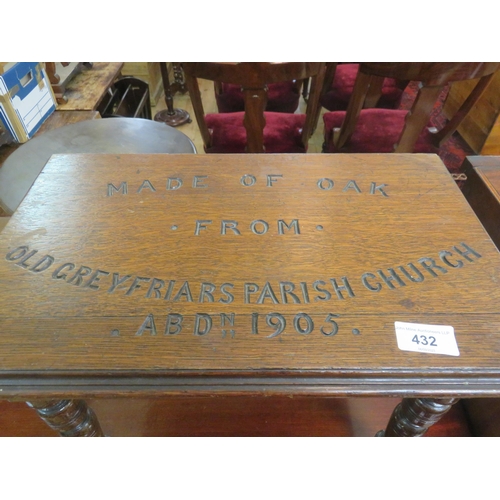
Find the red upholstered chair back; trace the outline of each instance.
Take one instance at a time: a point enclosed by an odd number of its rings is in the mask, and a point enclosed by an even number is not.
[[[318,123],[322,108],[324,108],[329,111],[345,111],[353,92],[357,75],[359,70],[359,63],[340,63],[330,62],[326,64],[325,77],[323,87],[321,91],[315,124]],[[402,99],[404,90],[409,82],[406,80],[397,80],[393,78],[387,78],[381,77],[372,81],[369,90],[364,101],[363,108],[375,108],[398,109]]]
[[[275,152],[306,152],[309,138],[312,134],[313,124],[319,99],[319,92],[323,83],[325,67],[325,63],[270,63],[266,62],[250,63],[208,63],[183,63],[185,77],[193,107],[206,152],[245,152],[252,153]],[[265,112],[266,106],[268,85],[280,82],[299,81],[311,77],[311,92],[305,115],[271,112]],[[212,115],[205,115],[197,78],[241,86],[246,110],[239,113],[224,113]]]
[[[392,151],[402,153],[426,151],[426,141],[437,147],[450,137],[479,98],[491,79],[494,72],[500,68],[500,63],[361,63],[353,92],[346,112],[325,113],[325,150],[329,152],[386,152],[386,148],[378,150],[373,142],[367,146],[370,132],[376,131],[382,139],[384,124],[389,124],[392,129],[390,138]],[[399,110],[363,110],[363,105],[371,87],[380,85],[381,78],[393,78],[397,80],[420,81],[421,85],[410,112]],[[431,133],[427,131],[425,138],[422,134],[429,121],[433,107],[445,85],[459,80],[480,79],[469,97],[442,130]],[[366,150],[360,151],[352,148],[350,143],[355,142]],[[395,138],[393,124],[397,122],[399,127]]]
[[[288,81],[268,84],[266,111],[293,113],[297,110],[299,104],[302,81]],[[245,107],[243,93],[240,85],[221,82],[214,82],[215,97],[219,114],[231,112],[244,111]]]
[[[327,63],[324,84],[321,94],[320,101],[321,106],[330,111],[346,110],[348,103],[353,92],[355,82],[359,69],[359,63]],[[373,81],[368,94],[365,100],[364,107],[369,108],[377,107],[391,109],[396,109],[400,103],[404,89],[409,82],[406,80],[398,80],[394,78],[388,78],[381,77],[377,82]]]

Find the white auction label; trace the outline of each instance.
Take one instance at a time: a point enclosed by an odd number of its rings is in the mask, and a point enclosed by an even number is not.
[[[456,356],[460,355],[455,337],[453,326],[439,325],[432,325],[401,322],[395,322],[395,328],[398,346],[400,350],[426,353],[433,354],[442,354]]]

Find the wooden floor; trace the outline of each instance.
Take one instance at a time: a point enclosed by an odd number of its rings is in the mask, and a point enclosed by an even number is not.
[[[159,399],[104,399],[87,401],[97,414],[106,435],[111,436],[348,436],[369,437],[384,428],[394,408],[400,400],[392,398],[356,398],[344,399],[320,398],[214,397],[174,397]],[[56,436],[55,432],[48,428],[25,403],[0,401],[0,436]],[[428,432],[427,436],[449,436],[464,437],[471,436],[470,426],[463,405],[459,403],[453,407],[447,415]],[[174,107],[184,109],[190,113],[193,121],[177,128],[192,140],[200,154],[204,153],[201,138],[188,95],[175,94]],[[200,84],[206,112],[216,112],[216,108],[212,82],[205,81]],[[322,119],[309,144],[309,153],[321,153],[322,135]],[[152,111],[153,116],[159,111],[166,108],[164,99],[160,98],[158,104]],[[305,104],[302,98],[297,112],[305,112]]]

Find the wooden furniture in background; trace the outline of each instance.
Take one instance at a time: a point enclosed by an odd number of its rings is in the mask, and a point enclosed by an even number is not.
[[[186,110],[174,107],[173,98],[174,91],[170,82],[168,67],[166,62],[159,62],[162,77],[164,92],[165,102],[167,106],[167,110],[162,110],[155,114],[154,119],[156,121],[165,123],[170,126],[175,127],[182,125],[186,123],[191,123],[191,119],[189,114]]]
[[[327,65],[324,82],[320,97],[320,104],[315,121],[317,125],[322,107],[329,111],[335,111],[346,110],[353,92],[357,75],[359,68],[359,64],[355,63],[333,63],[327,63]],[[404,90],[408,82],[406,81],[398,81],[392,78],[379,78],[371,81],[363,106],[365,108],[373,108],[378,107],[392,109],[398,109]]]
[[[462,191],[464,195],[481,222],[496,245],[500,250],[500,156],[468,156],[464,162],[463,169],[467,179],[463,186]]]
[[[303,81],[291,80],[293,81],[272,83],[267,85],[267,98],[265,110],[284,113],[295,113],[299,105],[301,88]],[[215,97],[219,113],[227,113],[244,111],[245,105],[243,90],[241,85],[215,81],[214,84]]]
[[[75,75],[79,73],[84,66],[89,69],[92,67],[92,63],[72,62],[46,62],[45,66],[47,74],[57,101],[59,104],[66,103],[68,99],[65,95],[66,88]]]
[[[101,114],[103,118],[118,117],[123,117],[152,119],[150,93],[148,83],[138,78],[130,76],[126,76],[118,79],[113,83],[111,90],[112,96],[105,106],[101,107]]]
[[[458,128],[458,132],[467,143],[476,153],[484,155],[500,155],[500,121],[499,117],[500,109],[500,71],[496,71],[491,83]],[[443,109],[444,114],[449,118],[453,116],[468,96],[476,83],[476,81],[466,81],[456,82],[452,84]]]
[[[70,409],[79,414],[89,436],[101,432],[94,415],[81,400],[104,397],[221,396],[231,406],[230,396],[323,397],[375,396],[405,398],[395,411],[384,435],[421,435],[461,397],[484,397],[500,395],[500,310],[500,255],[440,160],[434,155],[160,155],[114,155],[54,155],[0,236],[0,353],[0,398],[34,402],[50,425],[70,435],[76,432]],[[452,325],[459,351],[451,355],[400,349],[395,332],[395,321],[418,325]]]
[[[60,127],[89,120],[102,119],[98,111],[77,111],[73,112],[71,111],[63,112],[55,111],[42,125],[34,137],[38,137],[45,133]]]
[[[175,99],[176,106],[187,111],[193,119],[193,123],[187,123],[182,126],[181,131],[189,137],[196,146],[198,154],[204,154],[204,148],[199,128],[195,119],[191,100],[189,94],[176,94]],[[205,80],[198,81],[203,98],[204,109],[206,113],[217,113],[217,106],[215,98],[213,82]],[[321,130],[315,132],[311,137],[308,144],[308,154],[321,152],[321,147],[323,139],[322,134],[322,127]],[[305,113],[307,104],[301,96],[299,103],[299,108],[296,112]],[[166,108],[166,105],[162,99],[162,103],[151,110],[153,116],[159,111]]]
[[[183,94],[188,93],[188,89],[186,84],[182,67],[182,63],[175,62],[171,64],[172,68],[173,81],[169,84],[172,94],[178,93]]]
[[[309,139],[313,132],[320,90],[322,86],[325,70],[325,63],[209,63],[183,63],[184,72],[196,118],[204,144],[205,153],[289,153],[306,152]],[[280,82],[301,81],[307,78],[312,78],[311,90],[305,114],[274,113],[266,110],[268,84]],[[201,95],[198,84],[198,79],[241,85],[245,102],[244,111],[233,113],[205,114]]]
[[[66,87],[65,96],[68,99],[66,103],[59,104],[57,109],[60,111],[91,111],[98,110],[112,84],[120,75],[124,62],[94,62],[91,69],[83,68],[81,73],[77,74]]]
[[[346,112],[336,111],[323,114],[325,126],[325,152],[376,153],[394,152],[405,153],[437,153],[439,146],[449,139],[481,96],[494,76],[494,72],[500,67],[500,63],[361,63],[356,81],[355,87]],[[381,78],[393,78],[400,81],[420,81],[421,86],[410,111],[389,109],[362,109],[369,92],[375,80],[381,94]],[[431,131],[427,128],[433,108],[444,86],[455,81],[469,80],[476,77],[480,78],[468,97],[440,131]]]
[[[161,98],[163,91],[163,87],[160,66],[160,62],[125,62],[121,71],[124,76],[134,76],[148,83],[149,85],[151,104],[153,106],[157,106]]]
[[[466,158],[463,169],[467,179],[462,189],[464,195],[486,230],[496,245],[500,250],[500,156],[471,156]],[[483,436],[500,436],[500,401],[495,399],[463,400],[472,427],[476,435]]]
[[[500,114],[499,114],[490,130],[488,135],[482,147],[481,152],[482,155],[500,155]]]
[[[321,93],[320,104],[329,111],[346,110],[354,88],[359,67],[359,63],[327,63],[327,68],[324,85]],[[364,103],[364,107],[379,107],[392,109],[396,109],[400,103],[403,91],[405,85],[393,78],[382,78],[378,80],[373,80]]]

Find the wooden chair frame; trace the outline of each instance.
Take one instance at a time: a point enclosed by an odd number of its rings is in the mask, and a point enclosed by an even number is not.
[[[306,149],[308,141],[314,130],[314,121],[319,103],[320,90],[323,84],[325,69],[325,63],[209,63],[183,63],[183,67],[186,81],[204,145],[206,150],[210,148],[212,144],[211,134],[204,119],[205,115],[197,78],[241,85],[245,103],[245,113],[244,124],[247,134],[247,153],[265,153],[264,143],[265,111],[267,99],[267,84],[285,81],[311,79],[311,90],[306,109],[306,122],[302,132],[302,142]]]
[[[480,97],[490,82],[495,71],[500,67],[500,63],[361,63],[352,96],[347,109],[345,118],[341,127],[334,130],[333,139],[336,149],[340,151],[348,142],[355,130],[356,125],[367,98],[375,100],[380,89],[380,82],[386,77],[421,82],[419,91],[410,111],[406,117],[404,126],[398,141],[394,146],[394,152],[401,153],[411,153],[421,132],[428,123],[434,106],[444,86],[455,81],[479,78],[478,82],[469,96],[449,122],[439,131],[434,132],[434,146],[439,147],[454,133],[467,114]]]

